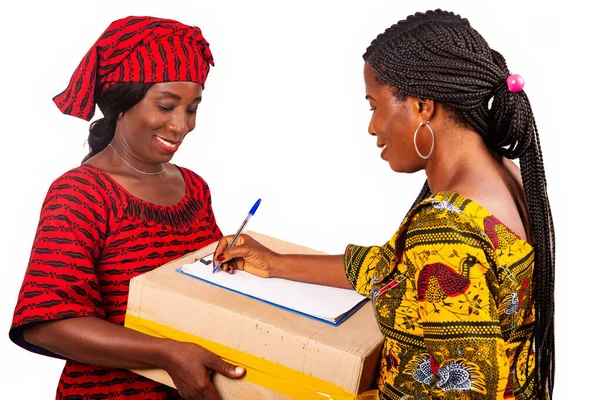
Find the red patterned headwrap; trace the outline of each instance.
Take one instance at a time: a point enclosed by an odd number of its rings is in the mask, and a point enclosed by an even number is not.
[[[120,82],[135,82],[150,83],[180,81],[191,81],[204,85],[210,66],[214,64],[211,51],[199,28],[185,25],[173,20],[150,17],[128,17],[112,22],[84,57],[74,73],[66,90],[53,98],[54,102],[63,113],[81,118],[88,121],[93,117],[95,110],[95,91],[105,91],[114,84]]]

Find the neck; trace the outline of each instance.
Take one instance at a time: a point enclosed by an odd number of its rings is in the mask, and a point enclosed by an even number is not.
[[[471,265],[467,265],[466,261],[465,263],[464,261],[461,270],[461,276],[465,277],[469,277],[469,273]]]
[[[481,170],[483,163],[492,161],[493,157],[483,140],[475,131],[468,129],[454,129],[436,132],[436,146],[435,150],[425,166],[425,170],[428,180],[428,184],[433,194],[451,190],[469,179],[473,177],[473,173]],[[470,185],[474,184],[471,180]]]
[[[143,175],[157,175],[162,174],[165,170],[163,163],[150,163],[143,160],[133,152],[129,146],[124,141],[114,140],[108,145],[112,150],[114,163],[123,167],[121,168]]]

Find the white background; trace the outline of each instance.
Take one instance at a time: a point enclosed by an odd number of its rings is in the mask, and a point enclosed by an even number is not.
[[[80,59],[111,21],[129,15],[149,15],[170,18],[201,27],[210,44],[217,64],[210,72],[196,127],[173,161],[202,175],[211,187],[216,218],[224,233],[233,233],[257,197],[264,201],[248,228],[331,253],[342,253],[347,243],[383,244],[393,233],[424,182],[424,174],[402,175],[391,172],[366,130],[370,115],[364,93],[361,56],[373,38],[395,22],[415,12],[440,7],[461,13],[507,60],[510,70],[523,75],[540,131],[557,236],[556,281],[557,399],[592,399],[599,355],[596,338],[598,262],[593,252],[598,221],[596,182],[599,140],[596,121],[598,84],[597,64],[591,63],[589,54],[598,52],[597,7],[574,1],[556,3],[515,1],[305,1],[287,2],[205,0],[164,2],[146,0],[121,2],[15,2],[1,11],[0,38],[0,108],[1,124],[0,158],[2,286],[0,306],[2,381],[2,399],[53,399],[63,362],[28,353],[9,342],[7,334],[45,193],[53,180],[78,164],[86,152],[87,122],[61,114],[50,99],[65,88]]]

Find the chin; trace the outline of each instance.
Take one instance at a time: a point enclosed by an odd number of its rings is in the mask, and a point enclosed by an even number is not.
[[[177,153],[172,153],[164,152],[160,151],[162,152],[155,152],[151,155],[152,159],[156,160],[157,163],[166,163],[170,162],[175,155]]]
[[[168,163],[173,159],[174,155],[175,154],[166,156],[160,158],[159,162],[162,163]]]
[[[422,168],[421,166],[413,165],[398,165],[390,163],[389,164],[390,168],[395,172],[400,173],[413,173],[421,170]]]

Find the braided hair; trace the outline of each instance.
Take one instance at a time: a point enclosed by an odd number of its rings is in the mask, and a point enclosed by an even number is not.
[[[535,303],[535,322],[532,345],[535,351],[534,381],[537,398],[552,397],[555,370],[554,327],[554,292],[555,246],[553,222],[548,198],[544,166],[537,128],[527,95],[523,92],[509,92],[506,81],[509,73],[504,57],[490,47],[485,40],[470,24],[468,20],[455,13],[438,10],[413,15],[391,26],[373,40],[362,57],[377,73],[377,79],[391,86],[396,96],[400,99],[410,96],[438,101],[455,113],[459,121],[469,125],[483,138],[487,146],[495,152],[510,159],[518,158],[535,241],[534,295]],[[432,194],[426,181],[413,206]]]
[[[84,163],[90,158],[104,150],[112,140],[115,134],[117,120],[120,114],[125,112],[142,100],[153,83],[116,83],[105,91],[98,91],[95,101],[98,105],[103,114],[103,118],[94,121],[90,124],[88,140],[87,140],[90,150],[81,163]]]

